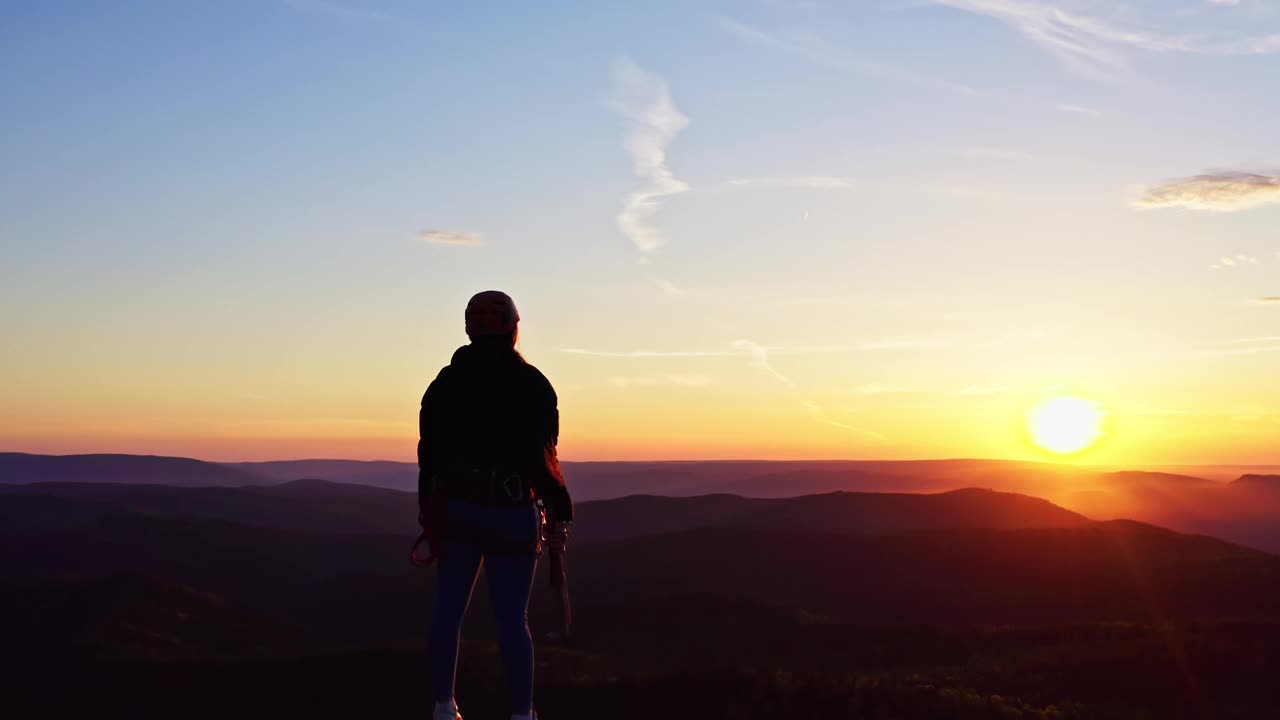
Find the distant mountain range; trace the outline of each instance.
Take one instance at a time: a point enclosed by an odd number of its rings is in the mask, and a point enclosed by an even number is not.
[[[1177,473],[1128,470],[1109,472],[1099,468],[1014,461],[961,460],[851,461],[565,462],[565,472],[576,500],[580,503],[638,495],[690,498],[711,495],[739,495],[738,501],[699,500],[720,523],[749,507],[748,498],[781,498],[838,493],[934,494],[967,488],[981,488],[1042,498],[1093,519],[1134,519],[1189,532],[1203,533],[1280,553],[1280,474],[1247,473],[1230,482]],[[135,495],[126,508],[157,513],[172,501],[174,508],[210,517],[237,517],[231,511],[253,502],[271,526],[347,533],[403,527],[400,497],[374,494],[355,500],[334,495],[353,491],[330,488],[329,508],[298,514],[286,503],[273,510],[263,505],[262,493],[248,493],[250,487],[263,489],[304,478],[411,492],[416,491],[417,469],[415,464],[384,461],[311,460],[218,464],[183,458],[117,455],[46,456],[0,452],[0,484],[60,483],[130,483],[192,487],[242,488],[247,492],[210,494],[199,501],[167,499],[158,490]],[[663,506],[661,513],[673,527],[683,509]],[[88,490],[79,490],[76,499],[93,500]],[[306,502],[319,503],[320,494],[312,494]],[[292,525],[281,519],[297,515]]]
[[[127,513],[151,516],[202,518],[270,528],[339,535],[392,533],[413,535],[417,530],[417,495],[394,490],[318,480],[296,480],[272,486],[216,487],[187,487],[145,484],[85,483],[52,482],[23,485],[0,486],[0,521],[10,528],[80,528],[92,526],[105,517]]]
[[[418,469],[416,463],[388,461],[312,460],[227,463],[222,466],[253,474],[268,481],[279,482],[305,478],[328,480],[335,482],[356,484],[417,492]]]
[[[712,495],[688,498],[639,496],[583,503],[574,534],[582,541],[612,540],[709,528],[872,534],[909,531],[971,528],[1004,529],[1079,527],[1091,523],[1089,519],[1040,499],[1021,495],[974,489],[965,489],[936,494],[864,493],[837,492],[780,499],[745,498],[732,495]]]
[[[728,528],[849,533],[878,533],[902,531],[968,528],[1010,529],[1044,527],[1079,527],[1091,521],[1038,498],[984,490],[968,489],[936,494],[835,493],[779,499],[756,499],[724,494],[685,498],[638,496],[580,503],[575,533],[576,542],[596,542],[706,528]],[[200,518],[260,527],[335,535],[378,534],[414,535],[417,531],[415,494],[319,480],[302,480],[271,486],[185,488],[172,486],[93,483],[43,483],[0,487],[0,523],[12,530],[91,530],[107,519],[132,514],[156,517]]]
[[[229,465],[222,465],[188,458],[114,454],[92,454],[56,456],[8,452],[0,454],[0,484],[18,484],[48,482],[85,482],[158,484],[193,487],[208,486],[239,486],[270,483],[270,479],[256,473]]]
[[[569,556],[577,638],[571,648],[543,640],[558,620],[542,562],[531,599],[530,622],[538,642],[538,709],[562,718],[613,717],[640,720],[678,706],[681,718],[1089,718],[1180,717],[1192,701],[1227,709],[1222,720],[1273,717],[1280,704],[1273,680],[1280,663],[1280,556],[1128,520],[1094,521],[1041,498],[968,487],[936,493],[829,492],[776,499],[722,493],[689,497],[642,495],[582,502]],[[284,481],[255,475],[252,484],[201,487],[113,482],[41,482],[0,485],[0,627],[7,707],[22,717],[171,717],[281,716],[408,717],[429,713],[423,647],[436,573],[407,563],[417,503],[413,493],[316,479]],[[467,624],[458,693],[472,717],[504,717],[499,664],[486,589],[477,586]],[[1098,493],[1132,494],[1271,493],[1280,478],[1252,475],[1228,484],[1130,472],[1097,479]],[[220,477],[242,477],[250,469],[214,466]],[[957,477],[983,469],[964,465],[949,470]]]
[[[1222,482],[1244,475],[1280,475],[1280,466],[1180,466],[1174,469],[1112,471],[1108,468],[1020,461],[976,459],[890,461],[656,461],[562,462],[580,500],[597,500],[636,494],[683,496],[729,493],[753,497],[782,497],[838,491],[889,492],[938,492],[967,486],[1033,494],[1037,491],[1056,492],[1110,472],[1117,478],[1153,477]],[[216,463],[184,458],[139,455],[105,454],[55,456],[0,452],[0,483],[58,482],[130,482],[193,486],[206,485],[229,486],[276,483],[300,479],[318,479],[411,491],[417,490],[417,465],[410,462],[313,459],[259,462]]]
[[[1199,478],[1159,473],[1127,472],[1101,475],[1096,489],[1075,491],[1063,504],[1095,518],[1129,517],[1180,530],[1201,533],[1280,553],[1280,475],[1243,475],[1232,482],[1220,483]]]

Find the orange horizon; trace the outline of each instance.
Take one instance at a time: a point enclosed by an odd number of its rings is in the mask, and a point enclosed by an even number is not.
[[[397,438],[329,438],[325,439],[237,438],[237,450],[201,447],[197,438],[159,438],[104,441],[90,438],[80,438],[74,441],[51,439],[8,444],[0,451],[42,455],[122,454],[127,455],[181,457],[216,463],[323,460],[415,462],[416,439],[407,441]],[[582,452],[564,452],[567,443],[562,443],[561,460],[567,462],[906,462],[976,460],[1098,467],[1159,467],[1182,466],[1224,467],[1280,467],[1280,457],[1268,457],[1247,452],[1224,459],[1204,458],[1193,459],[1173,458],[1126,460],[1090,459],[1086,451],[1070,456],[1056,456],[1047,452],[1030,452],[1019,455],[945,453],[933,455],[899,453],[872,455],[807,454],[781,448],[749,455],[739,451],[697,452],[689,448],[672,452],[610,452],[599,448]],[[345,446],[342,452],[325,451],[339,445]]]

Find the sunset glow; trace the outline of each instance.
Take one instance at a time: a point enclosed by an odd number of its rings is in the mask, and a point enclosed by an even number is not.
[[[495,3],[416,0],[0,1],[0,634],[9,663],[8,717],[435,718],[439,720],[763,720],[834,718],[1280,719],[1280,0],[557,0]]]
[[[1064,396],[1043,400],[1027,414],[1028,430],[1034,442],[1040,447],[1058,454],[1069,454],[1078,452],[1091,446],[1103,433],[1102,427],[1105,414],[1096,403],[1076,397]]]
[[[1039,2],[789,3],[618,5],[596,15],[553,3],[509,7],[500,24],[479,5],[337,0],[333,2],[140,3],[85,17],[61,3],[28,3],[0,25],[6,111],[0,119],[0,338],[0,451],[173,453],[218,460],[336,457],[412,460],[420,395],[461,343],[466,299],[481,289],[506,290],[520,307],[520,348],[559,392],[563,457],[571,459],[757,458],[786,459],[981,457],[1121,463],[1280,463],[1280,242],[1280,180],[1272,119],[1280,109],[1273,85],[1280,17],[1256,3],[1200,3],[1195,12],[1145,0],[1121,13],[1101,0],[1081,0],[1064,15]],[[1097,442],[1101,417],[1064,400],[1033,411],[1048,386],[1076,388],[1082,398],[1106,398],[1106,442]]]

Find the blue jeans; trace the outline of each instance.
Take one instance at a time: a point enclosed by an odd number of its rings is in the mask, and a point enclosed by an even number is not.
[[[438,561],[437,578],[437,597],[431,624],[429,650],[434,698],[438,703],[453,697],[461,626],[480,567],[484,566],[497,626],[500,652],[514,713],[529,713],[532,707],[534,661],[532,640],[527,621],[527,609],[538,557],[533,547],[540,529],[541,515],[535,506],[492,506],[449,499],[446,504],[447,527],[461,539],[449,540],[450,531],[445,531],[445,551]],[[527,540],[528,550],[521,552],[520,545]],[[486,548],[488,542],[498,547]]]

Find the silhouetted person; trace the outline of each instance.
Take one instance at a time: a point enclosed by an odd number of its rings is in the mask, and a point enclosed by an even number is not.
[[[418,453],[420,522],[439,562],[437,598],[431,625],[430,650],[435,720],[457,720],[461,717],[453,697],[460,630],[479,569],[484,566],[499,633],[500,652],[511,697],[513,719],[532,719],[533,647],[527,621],[527,608],[540,548],[541,513],[535,501],[545,504],[549,523],[571,523],[574,511],[555,456],[559,425],[556,393],[546,378],[516,351],[519,315],[510,297],[496,290],[475,294],[466,307],[465,320],[470,343],[459,348],[422,397]]]

